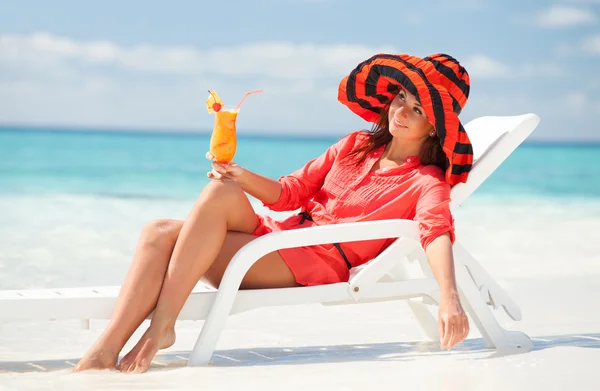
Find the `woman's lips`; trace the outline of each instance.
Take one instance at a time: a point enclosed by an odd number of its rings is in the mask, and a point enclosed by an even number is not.
[[[395,119],[393,119],[393,122],[396,127],[408,128],[407,127],[407,126],[401,123]]]

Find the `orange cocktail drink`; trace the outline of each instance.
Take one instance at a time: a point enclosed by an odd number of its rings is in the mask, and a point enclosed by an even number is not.
[[[235,155],[237,146],[236,125],[237,116],[240,109],[232,106],[223,106],[220,110],[215,112],[215,120],[210,142],[210,152],[217,161],[223,163],[229,163]]]
[[[210,142],[210,152],[216,161],[222,163],[229,163],[235,156],[237,144],[236,125],[237,117],[241,106],[246,97],[251,94],[262,92],[262,90],[247,92],[237,106],[225,106],[216,91],[209,90],[209,96],[206,102],[208,112],[215,115],[215,119]]]

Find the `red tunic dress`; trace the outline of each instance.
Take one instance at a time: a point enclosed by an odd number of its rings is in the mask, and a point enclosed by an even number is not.
[[[276,231],[304,228],[319,225],[391,219],[405,219],[416,220],[419,224],[421,245],[424,249],[439,235],[447,232],[454,243],[454,222],[450,209],[450,187],[444,180],[444,172],[434,165],[422,166],[417,156],[408,157],[404,163],[398,167],[384,168],[371,172],[373,166],[382,157],[385,146],[372,151],[360,165],[347,165],[347,160],[342,158],[365,141],[366,132],[353,132],[327,149],[323,155],[310,161],[302,168],[289,175],[278,178],[283,189],[278,202],[263,205],[274,211],[293,211],[299,208],[309,213],[313,220],[305,220],[300,224],[302,217],[295,214],[280,222],[268,216],[258,214],[259,224],[253,235],[260,236]],[[277,250],[292,272],[300,285],[318,285],[348,281],[349,270],[342,256],[333,244],[327,244]],[[396,238],[339,243],[352,267],[368,262],[393,242]]]

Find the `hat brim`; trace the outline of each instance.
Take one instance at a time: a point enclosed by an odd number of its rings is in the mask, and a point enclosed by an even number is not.
[[[453,98],[445,88],[439,84],[434,84],[438,76],[434,67],[429,63],[420,58],[408,55],[378,54],[360,63],[348,76],[341,81],[338,90],[338,100],[345,105],[353,112],[368,122],[375,122],[380,116],[382,111],[386,108],[402,87],[415,96],[422,106],[426,116],[437,132],[444,152],[448,160],[448,168],[445,174],[446,181],[451,185],[466,181],[473,162],[473,151],[471,143],[466,132],[453,108]]]

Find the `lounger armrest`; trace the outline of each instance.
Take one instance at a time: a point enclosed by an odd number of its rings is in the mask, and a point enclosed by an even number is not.
[[[231,261],[224,274],[221,285],[229,287],[232,285],[238,288],[243,278],[251,266],[259,259],[269,253],[281,249],[339,242],[338,243],[401,237],[415,240],[419,239],[418,225],[412,220],[397,219],[364,222],[336,224],[270,233],[258,238],[246,245],[238,251]]]

